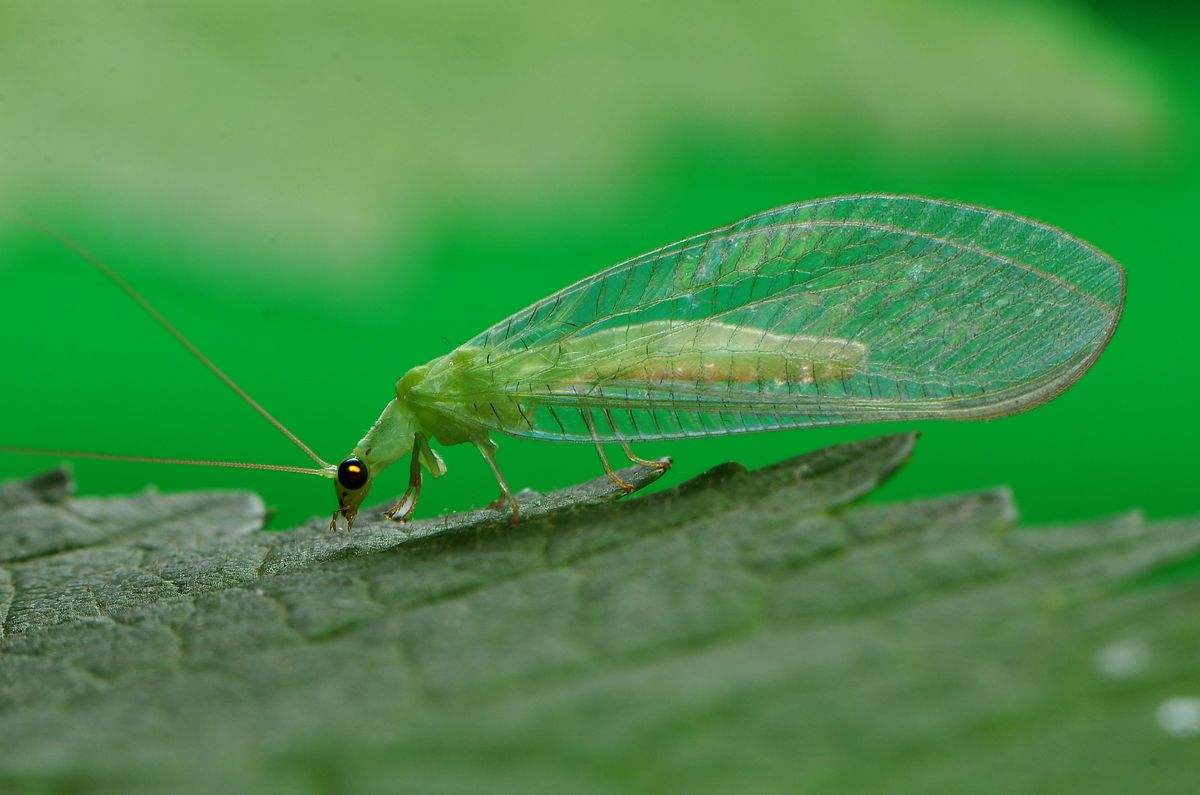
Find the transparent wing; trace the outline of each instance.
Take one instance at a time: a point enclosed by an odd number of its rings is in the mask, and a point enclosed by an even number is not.
[[[894,196],[855,196],[819,200],[772,210],[627,261],[561,290],[484,331],[444,359],[454,372],[440,380],[443,398],[473,407],[482,422],[505,433],[563,440],[654,439],[896,419],[992,417],[1025,410],[1049,400],[1077,380],[1103,350],[1120,316],[1125,291],[1124,272],[1111,258],[1060,230],[1003,212],[929,199]]]

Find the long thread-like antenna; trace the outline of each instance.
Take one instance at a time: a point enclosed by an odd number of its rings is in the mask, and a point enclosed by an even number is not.
[[[271,414],[202,352],[153,305],[100,258],[61,232],[32,219],[16,216],[16,221],[54,239],[75,253],[128,296],[195,358],[260,415],[323,469],[328,469],[330,465]],[[157,463],[182,463],[176,459],[156,459],[124,457],[110,458],[104,460],[128,460],[153,461]],[[185,462],[195,465],[234,466],[232,462],[211,462],[204,464],[197,462]],[[271,467],[280,471],[294,471],[290,468]],[[321,471],[295,468],[302,472]],[[4,448],[11,452],[17,452],[18,448]],[[271,465],[256,466],[247,468],[265,468]],[[96,455],[75,457],[100,457]]]
[[[115,462],[142,463],[241,469],[283,472],[331,477],[331,469],[320,469],[294,466],[215,460],[170,458],[146,456],[138,456],[85,451],[78,451],[22,447],[0,446],[0,454],[10,454],[45,457],[86,459]]]

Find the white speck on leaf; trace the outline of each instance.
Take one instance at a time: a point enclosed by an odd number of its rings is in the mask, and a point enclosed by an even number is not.
[[[1200,698],[1192,697],[1175,697],[1164,700],[1160,703],[1156,711],[1156,719],[1161,729],[1170,736],[1181,739],[1200,736]]]
[[[1126,639],[1110,643],[1100,648],[1095,655],[1095,666],[1098,673],[1105,678],[1116,679],[1127,679],[1139,675],[1147,668],[1150,658],[1149,649],[1143,641],[1135,639]]]

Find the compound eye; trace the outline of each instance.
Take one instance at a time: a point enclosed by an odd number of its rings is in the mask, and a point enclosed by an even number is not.
[[[358,458],[352,457],[346,459],[340,463],[337,473],[337,479],[340,485],[349,490],[357,490],[363,487],[369,479],[369,474],[366,465]]]

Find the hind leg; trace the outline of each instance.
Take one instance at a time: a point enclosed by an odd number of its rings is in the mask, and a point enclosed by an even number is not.
[[[628,442],[622,439],[619,442],[628,459],[632,462],[641,466],[661,472],[665,471],[670,468],[673,462],[669,456],[654,460],[649,460],[641,458],[634,454]]]
[[[611,466],[604,451],[603,446],[595,427],[595,422],[590,409],[586,410],[580,410],[580,414],[588,428],[592,437],[601,464],[606,474],[623,492],[628,493],[634,491],[636,487],[623,479]]]

